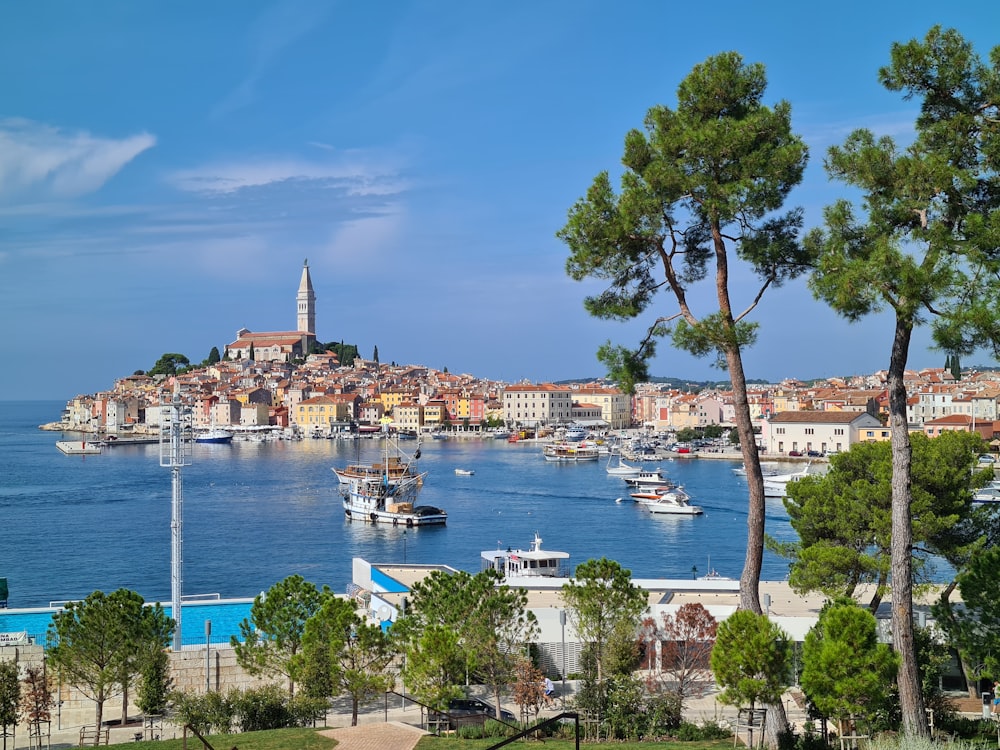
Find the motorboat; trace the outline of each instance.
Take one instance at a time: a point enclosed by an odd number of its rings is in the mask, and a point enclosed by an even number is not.
[[[642,469],[636,474],[622,477],[627,484],[632,487],[645,487],[666,485],[670,484],[670,480],[665,476],[660,468],[649,470]]]
[[[810,475],[811,461],[800,471],[792,473],[770,475],[764,477],[763,482],[764,496],[767,498],[784,498],[787,493],[787,486],[789,482],[797,480]]]
[[[639,504],[646,504],[656,502],[665,494],[672,491],[677,488],[672,484],[660,486],[640,489],[639,491],[631,493],[629,496]]]
[[[419,441],[413,454],[406,454],[400,449],[398,438],[384,428],[382,435],[382,453],[380,461],[369,463],[356,462],[341,469],[333,468],[338,480],[340,493],[343,497],[343,505],[347,519],[409,527],[447,523],[447,514],[445,510],[432,506],[416,505],[426,474],[417,471],[417,461],[420,456]]]
[[[569,553],[557,551],[541,550],[542,540],[536,531],[529,550],[513,549],[509,548],[485,551],[481,553],[481,570],[493,569],[502,574],[505,578],[520,577],[548,577],[559,578],[568,577],[570,572],[568,565]]]
[[[689,504],[690,496],[680,487],[676,487],[660,495],[656,501],[643,503],[651,513],[681,515],[701,515],[704,511],[700,506]]]
[[[588,432],[586,428],[575,426],[567,427],[564,434],[566,442],[576,442],[585,440],[587,436]]]
[[[194,441],[198,443],[219,444],[227,444],[232,442],[233,438],[233,433],[222,429],[214,427],[201,433],[195,433]]]
[[[459,476],[471,476],[475,474],[474,470],[460,469],[462,468],[456,468],[454,471],[455,474]]]
[[[502,427],[498,427],[493,430],[492,437],[498,440],[506,440],[510,438],[513,433],[509,429]]]
[[[600,455],[598,448],[595,444],[588,441],[577,443],[563,441],[548,444],[543,447],[543,455],[547,461],[558,462],[571,462],[596,461]]]

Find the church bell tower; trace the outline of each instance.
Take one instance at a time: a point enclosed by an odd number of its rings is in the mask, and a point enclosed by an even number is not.
[[[315,334],[315,296],[311,281],[307,258],[304,264],[297,296],[297,331]]]

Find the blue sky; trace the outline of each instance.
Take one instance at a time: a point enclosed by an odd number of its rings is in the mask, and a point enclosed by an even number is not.
[[[605,339],[633,345],[644,327],[592,320],[581,300],[598,288],[565,275],[566,248],[554,235],[598,171],[618,169],[624,136],[654,104],[675,105],[676,86],[697,62],[729,49],[768,68],[767,101],[789,100],[795,129],[811,147],[811,165],[788,204],[804,206],[810,227],[839,192],[822,171],[823,153],[857,126],[906,139],[915,106],[877,85],[892,42],[923,36],[934,23],[956,28],[985,56],[1000,39],[1000,5],[990,2],[774,3],[552,2],[171,2],[95,2],[5,3],[0,8],[0,327],[6,338],[0,398],[65,398],[110,387],[116,377],[150,367],[163,352],[181,352],[196,362],[234,339],[237,329],[280,330],[295,327],[295,293],[303,260],[308,257],[317,297],[318,338],[356,343],[365,357],[377,346],[382,361],[419,364],[498,379],[544,381],[603,374],[594,352]],[[768,293],[760,310],[761,340],[745,357],[749,378],[822,377],[885,368],[892,326],[883,319],[850,326],[833,315],[800,282]],[[700,379],[720,377],[719,370],[662,345],[652,373]],[[913,367],[941,366],[945,358],[916,337],[910,361]],[[674,310],[664,297],[660,314]]]

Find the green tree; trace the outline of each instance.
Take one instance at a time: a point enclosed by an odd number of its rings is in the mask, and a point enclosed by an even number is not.
[[[210,365],[215,364],[221,361],[221,357],[218,347],[213,346],[208,356],[203,364],[206,365]]]
[[[499,585],[501,578],[495,571],[487,570],[474,575],[461,571],[451,574],[435,571],[414,586],[411,592],[410,614],[393,627],[409,650],[429,627],[444,627],[453,629],[457,635],[466,675],[474,672],[493,695],[498,720],[502,694],[516,679],[517,661],[537,632],[534,615],[528,611],[526,591]]]
[[[372,359],[375,363],[377,366],[379,363],[379,356],[378,349],[377,345],[375,345],[373,351]]]
[[[853,600],[841,598],[824,607],[815,626],[807,634],[803,645],[800,683],[807,698],[824,716],[837,718],[841,735],[854,734],[856,719],[870,720],[876,708],[885,701],[896,671],[896,657],[888,646],[878,641],[876,620],[872,613],[857,606]]]
[[[174,375],[184,368],[190,365],[190,361],[185,355],[177,353],[166,353],[161,356],[150,370],[146,374],[150,376],[157,375]]]
[[[964,606],[957,607],[945,602],[938,602],[934,608],[934,616],[966,663],[985,665],[987,674],[1000,675],[1000,656],[996,652],[996,644],[1000,636],[1000,584],[996,572],[1000,563],[1000,547],[991,546],[973,557],[966,568],[957,577],[957,584]]]
[[[997,276],[1000,239],[997,172],[998,142],[997,51],[993,58],[994,69],[986,66],[957,31],[933,27],[924,39],[891,46],[890,63],[878,72],[884,87],[920,101],[915,140],[902,149],[889,137],[878,138],[866,128],[851,133],[842,146],[830,148],[825,164],[828,174],[860,194],[860,207],[843,198],[824,210],[824,228],[810,232],[806,245],[821,256],[811,283],[814,293],[851,322],[888,308],[895,319],[888,370],[889,422],[893,452],[891,588],[893,643],[901,658],[898,680],[904,734],[926,735],[928,731],[916,664],[912,617],[910,450],[904,377],[913,330],[931,318],[934,340],[946,353],[969,354],[986,345],[998,349],[1000,286],[982,281]]]
[[[129,688],[137,676],[144,692],[143,697],[152,700],[154,695],[154,687],[151,680],[157,668],[155,663],[159,660],[160,680],[165,682],[158,687],[163,694],[158,698],[161,710],[166,706],[165,695],[169,690],[168,660],[165,651],[170,644],[175,622],[168,617],[160,603],[145,607],[140,596],[136,595],[129,601],[130,611],[125,623],[129,630],[130,649],[121,655],[119,683],[122,689],[122,725],[128,722],[127,711]]]
[[[760,613],[759,584],[764,548],[765,503],[758,451],[753,432],[742,353],[756,340],[757,325],[749,319],[765,291],[809,270],[812,261],[796,241],[802,218],[798,209],[778,215],[790,190],[800,182],[807,159],[806,144],[791,131],[791,105],[782,101],[771,108],[762,103],[767,81],[763,64],[746,64],[735,51],[711,57],[694,68],[678,87],[676,109],[656,105],[646,114],[645,131],[633,130],[625,138],[621,192],[616,195],[606,171],[595,179],[586,196],[571,208],[567,225],[557,234],[571,249],[566,271],[575,279],[593,278],[607,282],[606,290],[585,300],[586,310],[595,317],[625,321],[642,315],[653,303],[659,290],[668,290],[678,307],[655,318],[637,349],[605,344],[597,355],[626,390],[648,375],[647,362],[655,355],[656,340],[671,334],[674,346],[698,356],[714,356],[717,364],[728,369],[734,400],[734,413],[749,486],[747,549],[740,587],[740,607]],[[748,296],[734,305],[731,293],[731,262],[741,260],[757,278],[756,290],[747,282],[752,274],[740,275],[740,287]],[[699,312],[695,284],[706,280],[713,266],[716,309]],[[784,723],[783,708],[777,705],[772,740]]]
[[[368,623],[356,614],[352,602],[331,596],[325,600],[320,608],[305,624],[301,657],[302,665],[299,670],[307,694],[316,697],[333,697],[347,694],[352,700],[352,726],[356,726],[360,704],[390,689],[393,683],[393,676],[386,671],[394,656],[391,639],[380,627]]]
[[[321,591],[297,573],[282,580],[254,599],[249,618],[240,622],[240,637],[232,636],[231,641],[239,665],[253,675],[281,675],[287,677],[289,695],[295,695],[295,656],[300,651],[306,623],[332,594],[326,586]]]
[[[783,544],[768,541],[773,550],[792,560],[789,582],[798,593],[821,591],[829,596],[853,597],[860,584],[872,585],[872,597],[868,605],[873,612],[877,609],[888,586],[891,552],[892,455],[889,443],[857,443],[846,453],[832,457],[829,473],[822,476],[813,475],[789,484],[785,506],[799,541]],[[969,526],[972,510],[970,483],[986,480],[974,473],[975,457],[983,448],[979,435],[951,430],[933,439],[917,433],[913,437],[912,503],[914,576],[920,578],[932,555],[942,556],[958,566],[968,545],[974,544],[980,533]]]
[[[433,624],[411,634],[406,643],[406,660],[402,671],[404,682],[409,689],[421,702],[438,710],[445,710],[450,700],[462,696],[462,691],[458,686],[464,679],[467,661],[457,632],[445,625]]]
[[[587,561],[577,566],[574,576],[562,588],[563,599],[568,610],[568,616],[579,638],[590,650],[594,663],[594,679],[599,684],[604,680],[606,669],[613,665],[616,648],[624,647],[630,649],[635,644],[640,616],[647,606],[647,593],[632,583],[630,570],[622,568],[617,562],[603,558]]]
[[[773,705],[780,702],[781,696],[787,684],[788,664],[790,649],[787,635],[765,615],[739,609],[719,625],[710,661],[716,682],[723,688],[717,699],[724,704],[752,708],[761,703]]]
[[[13,661],[0,661],[0,727],[2,727],[4,739],[4,750],[7,746],[7,733],[9,728],[14,729],[18,721],[20,687],[17,664]]]
[[[126,685],[134,676],[132,655],[145,644],[136,635],[143,631],[140,625],[147,616],[156,619],[158,626],[164,626],[168,640],[174,623],[164,617],[162,609],[157,607],[159,614],[150,615],[144,611],[144,601],[137,593],[120,588],[109,595],[97,590],[81,601],[67,603],[64,609],[54,614],[47,635],[47,657],[65,683],[73,685],[96,704],[95,725],[100,727],[103,720],[103,707],[106,700],[117,692],[115,687]]]

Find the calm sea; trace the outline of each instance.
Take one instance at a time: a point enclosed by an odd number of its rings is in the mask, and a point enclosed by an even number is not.
[[[251,597],[292,573],[342,593],[351,579],[351,558],[362,557],[374,562],[442,563],[472,572],[479,571],[480,551],[509,546],[527,548],[537,530],[545,548],[570,552],[572,565],[600,556],[615,559],[639,578],[700,576],[710,568],[737,579],[744,563],[746,534],[746,483],[733,472],[736,461],[682,460],[656,463],[683,486],[706,513],[698,518],[653,516],[630,501],[623,480],[607,476],[603,461],[568,466],[544,461],[539,446],[495,441],[432,440],[422,444],[421,470],[428,473],[420,501],[447,509],[447,526],[406,529],[346,522],[331,468],[360,458],[370,460],[378,453],[376,441],[305,440],[194,446],[191,466],[184,469],[184,594],[219,594],[224,597]],[[160,466],[157,445],[112,448],[97,456],[64,456],[54,447],[61,434],[37,430],[39,424],[59,420],[63,402],[0,402],[0,576],[9,580],[11,607],[45,606],[51,601],[81,598],[95,590],[134,589],[148,601],[170,600],[171,472]],[[767,532],[780,539],[795,538],[780,501],[767,501]],[[765,552],[763,579],[784,580],[788,563]],[[455,476],[454,468],[475,470],[473,476]]]

